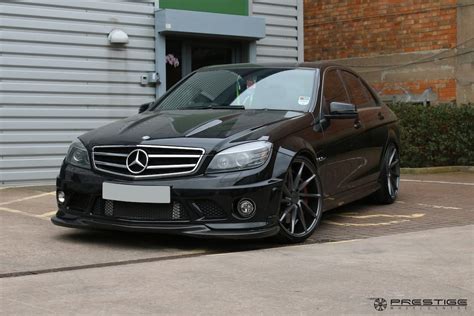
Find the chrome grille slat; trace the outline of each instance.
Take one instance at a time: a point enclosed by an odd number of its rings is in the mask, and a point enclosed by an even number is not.
[[[113,153],[97,152],[96,151],[95,155],[107,156],[116,157],[125,157],[126,159],[127,155],[128,154]]]
[[[195,166],[194,164],[184,164],[182,165],[167,165],[159,166],[161,165],[155,166],[149,166],[146,168],[151,170],[154,169],[169,169],[186,168],[191,168]]]
[[[103,172],[131,178],[154,178],[174,176],[190,174],[195,172],[199,166],[201,161],[205,154],[205,150],[201,148],[165,146],[157,145],[108,145],[104,146],[97,146],[93,147],[92,158],[94,169]],[[131,153],[138,149],[145,151],[148,157],[148,164],[145,170],[137,174],[132,173],[127,166],[127,158]]]
[[[164,154],[151,154],[150,153],[149,158],[200,158],[200,155],[182,155]]]
[[[101,165],[113,167],[126,169],[126,166],[124,165],[117,164],[113,163],[98,161],[97,161],[94,163]]]

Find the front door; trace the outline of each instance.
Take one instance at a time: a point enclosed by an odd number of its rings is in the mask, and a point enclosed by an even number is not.
[[[358,169],[365,164],[365,160],[360,154],[363,145],[356,140],[360,134],[361,129],[357,123],[359,119],[329,119],[322,127],[323,138],[316,150],[318,151],[318,156],[325,160],[320,166],[320,172],[327,201],[326,203],[331,204],[332,198],[336,195],[345,191],[352,189],[357,178]],[[324,74],[322,108],[321,106],[322,115],[329,113],[329,104],[332,102],[339,102],[350,103],[350,99],[341,77],[340,71],[336,69],[330,69]]]
[[[219,39],[186,39],[169,37],[166,41],[166,87],[169,89],[182,78],[193,71],[206,66],[225,64],[238,63],[242,62],[242,44],[237,41],[231,41]]]

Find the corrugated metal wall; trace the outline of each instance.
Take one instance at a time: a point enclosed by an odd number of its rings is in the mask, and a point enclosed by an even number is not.
[[[35,1],[0,1],[0,184],[51,181],[57,176],[58,168],[71,141],[84,132],[120,118],[136,113],[138,105],[152,100],[155,95],[154,87],[144,87],[139,84],[141,74],[155,70],[154,5],[152,0],[134,1],[39,0]],[[303,59],[303,0],[250,0],[250,14],[265,17],[267,37],[257,43],[257,60],[261,62],[294,62]],[[129,34],[130,42],[126,48],[109,46],[107,35],[113,28],[120,28]]]
[[[292,62],[303,61],[303,54],[304,50],[303,43],[303,0],[252,0],[249,8],[252,15],[266,18],[266,37],[257,42],[257,62]]]
[[[41,0],[0,2],[0,184],[52,180],[57,176],[58,168],[71,141],[80,134],[114,120],[136,113],[138,105],[154,99],[155,93],[154,87],[140,87],[140,74],[155,70],[154,39],[154,2],[141,1],[133,2]],[[108,44],[107,35],[113,28],[120,28],[129,34],[130,42],[127,48],[113,48]]]

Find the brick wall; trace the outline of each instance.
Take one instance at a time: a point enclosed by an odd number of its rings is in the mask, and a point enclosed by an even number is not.
[[[333,59],[417,51],[450,48],[456,46],[456,0],[305,0],[304,12],[305,38],[305,60]]]
[[[445,73],[424,79],[418,72],[411,81],[406,79],[406,68],[389,72],[392,80],[386,80],[386,74],[375,75],[372,67],[382,62],[376,56],[391,56],[390,64],[405,64],[410,52],[413,60],[419,58],[417,54],[424,51],[429,56],[436,51],[452,48],[457,45],[457,15],[456,0],[304,0],[305,61],[330,60],[336,59],[342,63],[350,65],[357,61],[359,67],[354,69],[361,71],[364,77],[363,65],[367,65],[370,73],[366,78],[381,94],[402,94],[408,91],[413,94],[420,94],[430,87],[436,94],[439,102],[456,100],[456,81],[452,72],[448,77]],[[396,71],[403,72],[405,77],[399,81],[396,77]],[[436,65],[426,65],[432,73],[436,69]]]

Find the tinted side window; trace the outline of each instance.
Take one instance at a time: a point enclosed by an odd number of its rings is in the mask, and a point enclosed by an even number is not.
[[[342,74],[345,83],[349,93],[350,98],[352,103],[355,104],[358,109],[377,106],[376,105],[375,101],[368,90],[360,80],[358,77],[350,73],[344,71]]]
[[[348,103],[349,99],[340,76],[338,71],[336,69],[327,71],[324,77],[323,96],[323,103],[324,107],[323,109],[324,113],[329,113],[329,104],[332,102],[343,102]]]
[[[366,84],[361,80],[364,91],[365,91],[369,101],[368,100],[369,104],[368,106],[373,107],[380,106],[379,102],[370,91]]]

